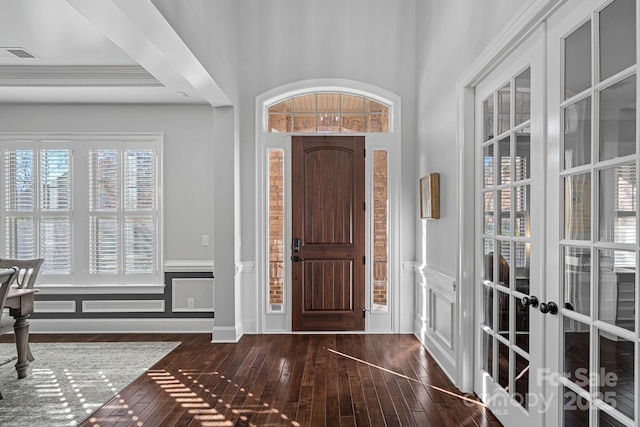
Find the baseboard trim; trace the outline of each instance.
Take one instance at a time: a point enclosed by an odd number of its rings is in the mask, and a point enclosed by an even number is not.
[[[213,328],[213,319],[146,318],[142,319],[84,319],[30,319],[30,333],[59,333],[63,334],[76,333],[210,333]]]
[[[238,323],[234,328],[233,326],[227,327],[218,327],[214,326],[212,336],[212,343],[237,343],[243,334],[243,330],[242,323]]]

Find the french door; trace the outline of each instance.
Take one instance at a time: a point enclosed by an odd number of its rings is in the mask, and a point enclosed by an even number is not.
[[[640,288],[636,272],[639,260],[637,172],[640,160],[638,143],[637,74],[639,8],[638,0],[567,0],[532,35],[476,86],[476,213],[475,258],[476,264],[475,391],[505,425],[584,427],[637,426],[640,421],[640,324],[638,319]]]
[[[559,331],[560,335],[547,352],[548,371],[556,375],[545,379],[556,400],[549,405],[558,413],[548,412],[548,423],[566,426],[637,426],[639,422],[639,360],[638,309],[639,291],[637,271],[639,253],[637,203],[638,137],[637,96],[638,2],[634,0],[570,0],[548,20],[548,47],[549,199],[547,214],[550,238],[547,247],[546,298],[559,302],[558,315],[547,318],[547,330]]]
[[[541,27],[514,53],[502,63],[476,87],[476,225],[475,254],[476,275],[475,392],[505,425],[541,425],[541,416],[534,398],[544,393],[532,374],[543,367],[543,319],[537,310],[542,286],[544,234],[544,133],[543,124],[544,28]]]

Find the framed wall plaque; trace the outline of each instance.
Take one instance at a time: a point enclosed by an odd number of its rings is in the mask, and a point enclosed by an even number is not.
[[[432,219],[437,219],[440,217],[439,188],[439,173],[431,173],[420,179],[420,214],[421,218]]]

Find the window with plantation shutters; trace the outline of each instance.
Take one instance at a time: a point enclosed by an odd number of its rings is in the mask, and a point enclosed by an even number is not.
[[[158,137],[137,135],[104,141],[88,137],[80,137],[62,141],[53,139],[13,140],[0,140],[2,158],[0,164],[3,180],[0,196],[2,221],[1,238],[4,243],[1,257],[22,259],[42,257],[46,260],[41,269],[40,284],[122,284],[159,283],[158,260],[160,234],[158,199]]]
[[[155,213],[156,199],[156,169],[155,150],[150,148],[142,149],[98,149],[89,150],[89,180],[90,184],[89,205],[89,270],[91,275],[153,274],[156,269],[156,217]]]

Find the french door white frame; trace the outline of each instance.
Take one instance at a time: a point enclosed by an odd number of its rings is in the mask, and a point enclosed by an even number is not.
[[[266,107],[278,100],[306,93],[327,91],[350,93],[376,99],[390,106],[390,124],[388,133],[364,133],[367,152],[365,175],[367,215],[366,220],[366,246],[367,260],[372,260],[372,170],[373,150],[384,150],[388,152],[388,224],[389,229],[388,278],[388,311],[375,313],[372,309],[372,262],[367,262],[365,286],[366,297],[365,302],[368,311],[366,315],[365,332],[376,333],[401,332],[401,311],[412,311],[401,294],[401,260],[400,249],[402,193],[401,188],[401,164],[400,99],[397,95],[375,86],[354,81],[339,79],[318,79],[298,82],[269,91],[256,98],[256,212],[256,288],[255,293],[256,333],[291,333],[291,273],[290,269],[291,209],[290,147],[292,133],[264,133],[267,118]],[[269,149],[283,150],[285,166],[284,232],[285,288],[285,306],[282,312],[271,312],[267,311],[268,287],[268,206],[267,187],[268,171],[266,167]]]

